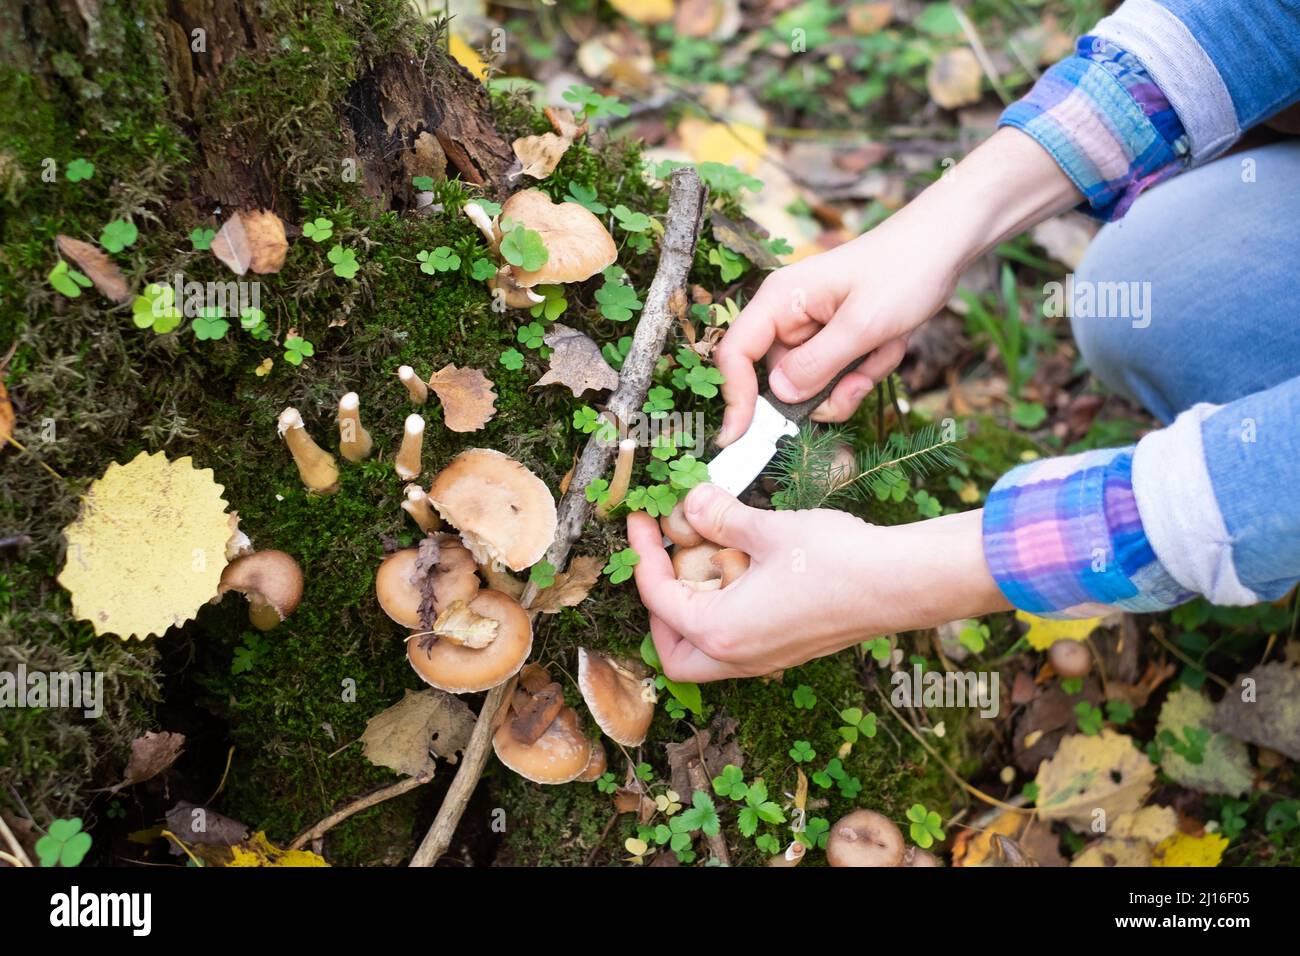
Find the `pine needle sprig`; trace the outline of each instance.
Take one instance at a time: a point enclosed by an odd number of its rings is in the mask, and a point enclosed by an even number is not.
[[[874,445],[857,454],[852,474],[847,474],[838,450],[842,444],[853,445],[853,434],[843,427],[815,428],[811,424],[803,426],[799,434],[781,443],[767,473],[778,483],[778,490],[773,496],[773,505],[779,510],[799,510],[823,507],[843,497],[865,502],[898,496],[899,489],[906,489],[913,477],[926,477],[938,471],[953,467],[962,455],[956,443],[963,437],[957,432],[928,425],[909,435],[895,433],[882,445]]]

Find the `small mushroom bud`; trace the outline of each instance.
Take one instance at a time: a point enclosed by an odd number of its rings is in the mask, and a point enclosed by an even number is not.
[[[905,847],[901,831],[890,819],[874,811],[859,809],[841,818],[831,829],[826,850],[827,863],[833,867],[896,867],[902,865]]]
[[[397,374],[400,380],[407,390],[413,403],[417,405],[425,405],[428,399],[428,386],[415,372],[411,366],[403,365],[398,368]]]
[[[722,549],[714,543],[706,542],[693,546],[675,548],[671,559],[676,579],[688,582],[701,582],[718,581],[721,587],[722,572],[712,561],[712,556]]]
[[[636,451],[636,440],[629,438],[620,441],[613,475],[606,500],[598,509],[598,513],[603,517],[624,501],[629,487]]]
[[[711,564],[720,572],[722,588],[726,588],[748,569],[750,562],[749,556],[738,549],[728,548],[715,552],[710,558]]]
[[[798,866],[806,852],[806,847],[800,841],[796,840],[791,842],[785,851],[770,858],[767,863],[768,867],[786,868]]]
[[[278,550],[266,550],[245,555],[228,564],[222,572],[218,593],[218,598],[232,590],[242,593],[249,602],[249,621],[259,630],[268,631],[280,624],[298,605],[303,591],[303,576],[300,567],[290,555]]]
[[[1083,678],[1090,672],[1092,664],[1091,654],[1087,645],[1082,642],[1067,639],[1054,642],[1048,650],[1048,659],[1056,673],[1063,678]]]
[[[403,440],[394,463],[397,474],[404,480],[409,481],[418,477],[422,470],[422,445],[425,421],[419,414],[411,414],[405,420]]]
[[[432,507],[425,491],[416,484],[412,483],[406,486],[405,493],[406,500],[402,502],[401,506],[415,521],[422,531],[428,533],[436,531],[441,524],[441,520]]]
[[[288,407],[280,414],[278,422],[278,432],[285,441],[297,466],[301,479],[308,490],[321,495],[337,492],[339,475],[334,457],[319,447],[305,430],[303,420],[297,408]]]
[[[359,462],[370,456],[373,444],[371,436],[361,423],[359,413],[359,395],[355,392],[349,392],[340,399],[338,407],[338,422],[340,434],[339,452],[344,458],[352,462]]]
[[[905,852],[902,867],[938,867],[939,863],[937,858],[927,851],[911,845]]]
[[[493,222],[481,205],[472,201],[466,203],[462,208],[464,213],[484,236],[491,250],[496,251],[498,246],[498,242]]]
[[[679,501],[674,507],[670,513],[660,518],[661,529],[666,537],[679,547],[690,547],[703,543],[704,539],[690,524],[685,515],[684,502]]]

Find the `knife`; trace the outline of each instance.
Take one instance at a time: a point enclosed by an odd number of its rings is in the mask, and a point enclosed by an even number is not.
[[[747,431],[715,456],[707,465],[711,482],[736,497],[749,486],[765,469],[775,454],[780,441],[796,435],[815,409],[828,397],[842,378],[861,364],[862,358],[857,358],[843,369],[816,395],[800,403],[786,404],[775,398],[769,388],[757,398],[753,419]]]

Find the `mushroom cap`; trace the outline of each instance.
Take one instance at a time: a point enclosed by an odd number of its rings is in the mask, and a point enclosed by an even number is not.
[[[938,867],[939,863],[937,858],[929,852],[918,847],[910,846],[905,852],[902,866],[912,868]]]
[[[459,530],[465,545],[479,562],[499,561],[515,571],[522,570],[540,561],[553,540],[557,524],[556,503],[546,485],[521,463],[495,450],[475,448],[460,453],[438,474],[428,492],[428,497],[444,520]]]
[[[507,307],[518,309],[529,308],[534,305],[545,302],[545,297],[534,292],[530,289],[520,285],[515,279],[513,269],[510,265],[503,265],[496,274],[488,280],[488,286],[493,292],[500,291],[503,301]]]
[[[438,560],[432,572],[435,576],[433,587],[433,607],[435,614],[440,614],[452,603],[458,600],[470,605],[480,590],[480,582],[476,573],[477,569],[473,556],[456,535],[441,532],[438,536],[439,549]]]
[[[546,784],[559,784],[573,781],[587,769],[592,759],[592,744],[582,732],[576,711],[566,706],[542,735],[532,744],[521,744],[511,732],[509,722],[503,723],[493,736],[493,748],[499,760],[512,770],[531,781]]]
[[[901,831],[890,819],[874,811],[859,808],[837,821],[831,829],[826,850],[827,863],[833,867],[897,867],[903,863],[905,845]]]
[[[438,639],[425,649],[419,637],[413,636],[407,640],[408,660],[421,679],[432,686],[454,694],[477,692],[494,687],[511,677],[522,667],[532,648],[532,628],[528,615],[516,601],[504,594],[488,589],[482,589],[468,606],[475,612],[498,622],[497,637],[487,646],[477,649]]]
[[[583,206],[570,202],[555,203],[543,192],[534,188],[514,193],[503,205],[497,219],[497,235],[503,235],[501,225],[507,221],[522,225],[540,234],[548,252],[548,260],[540,269],[532,271],[513,269],[513,277],[520,286],[529,287],[545,283],[563,283],[583,281],[617,261],[617,248],[611,235],[598,218]]]
[[[630,665],[597,652],[578,647],[578,685],[583,698],[600,729],[613,740],[626,746],[635,746],[643,743],[654,715],[655,701],[653,694],[646,694],[645,675],[638,674]]]
[[[707,541],[700,544],[687,547],[678,547],[673,550],[672,561],[675,577],[680,580],[698,582],[721,580],[722,574],[720,568],[712,562],[712,557],[723,549],[718,545]]]
[[[685,515],[684,500],[678,502],[669,513],[660,517],[660,525],[664,535],[676,545],[682,547],[690,547],[703,543],[704,539],[690,524]]]
[[[415,566],[418,555],[418,548],[407,548],[392,553],[383,559],[376,574],[375,585],[376,595],[380,605],[392,620],[405,627],[418,629],[421,625],[420,608],[422,597],[421,589],[415,580]]]
[[[725,548],[714,553],[710,558],[710,563],[719,570],[721,578],[720,586],[724,588],[728,586],[747,571],[750,563],[749,555],[737,549],[731,548]]]
[[[1063,639],[1054,642],[1048,649],[1048,659],[1056,673],[1063,678],[1081,678],[1087,676],[1092,666],[1092,655],[1087,645],[1079,641]]]
[[[607,769],[607,756],[604,746],[598,740],[591,743],[592,752],[587,766],[581,774],[575,779],[579,782],[593,782],[601,777]]]
[[[251,602],[273,607],[281,622],[299,605],[303,589],[303,574],[296,560],[286,553],[278,550],[265,550],[251,553],[235,559],[222,570],[218,594],[224,594],[231,590],[239,591]]]

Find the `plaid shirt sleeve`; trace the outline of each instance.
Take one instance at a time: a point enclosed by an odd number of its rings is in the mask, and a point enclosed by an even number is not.
[[[1086,198],[1082,210],[1102,220],[1120,219],[1142,191],[1184,170],[1190,158],[1189,140],[1180,119],[1163,93],[1137,59],[1108,40],[1090,35],[1079,38],[1075,54],[1052,66],[1025,97],[1009,106],[1000,117],[999,126],[1013,126],[1035,139],[1054,158]]]
[[[1196,596],[1180,586],[1161,565],[1144,531],[1132,486],[1133,446],[1038,461],[1019,466],[1003,477],[990,492],[984,509],[983,532],[985,557],[994,579],[1007,599],[1017,608],[1048,618],[1096,617],[1118,609],[1137,612],[1165,610]]]

